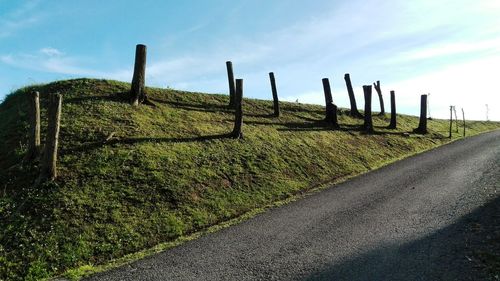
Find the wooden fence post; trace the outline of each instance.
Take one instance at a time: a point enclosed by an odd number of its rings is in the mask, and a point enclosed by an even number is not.
[[[414,129],[413,133],[426,134],[427,134],[427,95],[421,95],[420,112],[420,118],[418,128]]]
[[[243,96],[243,79],[236,79],[235,98],[235,121],[234,128],[231,134],[231,138],[238,139],[243,138],[242,128],[243,120],[242,104]]]
[[[361,118],[363,117],[360,113],[357,108],[356,101],[349,73],[344,74],[344,78],[346,85],[350,101],[350,116],[353,117],[357,118]]]
[[[235,83],[233,69],[232,63],[231,61],[227,61],[226,64],[228,78],[229,92],[229,106],[230,108],[234,108],[235,106]]]
[[[24,160],[29,161],[34,159],[39,156],[40,150],[40,111],[39,92],[37,91],[29,93],[29,125],[28,146],[28,150],[25,156]]]
[[[455,117],[456,133],[459,133],[458,116],[457,118],[456,106],[453,106],[454,115]]]
[[[462,107],[463,122],[463,137],[467,136],[466,135],[466,128],[465,117],[464,110]]]
[[[337,116],[337,107],[333,102],[329,80],[328,78],[323,78],[322,81],[324,90],[326,110],[325,113],[325,120],[327,124],[331,125],[334,129],[338,129],[339,127]]]
[[[385,114],[385,110],[383,98],[381,89],[380,85],[380,81],[376,81],[376,83],[373,83],[375,89],[378,95],[380,104],[380,111],[379,115],[383,115]]]
[[[273,72],[270,72],[269,74],[272,92],[273,98],[274,117],[279,117],[280,115],[279,101],[278,96],[276,84],[275,77]]]
[[[450,106],[450,120],[449,133],[449,137],[451,140],[452,136],[452,132],[453,116],[453,106]]]
[[[139,44],[136,47],[134,71],[131,88],[131,101],[132,105],[136,106],[140,103],[143,103],[146,98],[145,93],[145,81],[146,59],[146,55],[147,49],[145,45]]]
[[[388,129],[395,129],[397,128],[396,113],[396,108],[395,95],[395,91],[390,91],[391,105],[391,118],[390,123],[388,127]]]
[[[62,95],[58,93],[49,95],[48,110],[48,124],[44,152],[42,157],[40,175],[37,181],[37,184],[42,183],[48,180],[54,180],[57,176],[57,158],[59,137],[61,114],[62,99]]]
[[[372,133],[374,132],[372,118],[372,112],[371,108],[372,98],[372,86],[370,85],[364,85],[363,87],[365,102],[364,116],[364,120],[363,129],[368,133]]]

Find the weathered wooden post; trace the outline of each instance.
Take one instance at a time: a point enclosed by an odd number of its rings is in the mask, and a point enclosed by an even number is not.
[[[49,95],[48,108],[48,124],[44,152],[42,157],[40,174],[36,184],[42,183],[48,180],[54,180],[57,176],[57,160],[58,146],[60,126],[61,115],[62,99],[62,95],[58,93]]]
[[[231,61],[227,61],[226,64],[228,78],[229,92],[229,106],[230,108],[234,108],[235,106],[235,83],[233,69],[232,63]]]
[[[147,49],[145,45],[139,44],[136,47],[135,60],[134,71],[131,88],[131,101],[132,105],[136,106],[140,103],[143,103],[146,98],[145,93],[145,81],[146,59],[146,55]]]
[[[273,98],[274,117],[279,117],[280,113],[279,102],[277,91],[276,83],[275,81],[275,77],[273,72],[270,72],[269,74],[272,92]]]
[[[334,129],[338,129],[339,127],[337,117],[337,107],[333,102],[329,80],[328,78],[323,78],[322,81],[324,90],[326,109],[325,116],[325,120],[327,124],[331,125]]]
[[[449,137],[451,140],[452,136],[452,132],[453,118],[453,106],[450,106],[450,120],[449,133]]]
[[[463,137],[467,136],[466,135],[466,128],[465,117],[464,110],[462,107],[463,122]]]
[[[350,101],[350,116],[358,118],[362,118],[363,117],[359,112],[357,108],[356,101],[349,73],[344,74],[344,78],[346,85]]]
[[[396,113],[396,108],[395,95],[395,91],[390,91],[391,105],[391,118],[390,123],[388,127],[388,129],[395,129],[397,128]]]
[[[329,110],[329,105],[333,103],[333,100],[330,87],[329,80],[328,78],[323,78],[322,81],[324,92],[326,109],[325,114],[325,120],[327,121],[331,119],[329,115],[331,113]]]
[[[414,130],[415,133],[423,134],[427,134],[427,95],[421,95],[421,99],[420,110],[421,108],[420,114],[420,118],[418,127],[415,129]]]
[[[242,128],[243,120],[242,104],[243,96],[243,79],[236,79],[235,98],[235,121],[234,128],[231,134],[231,137],[237,139],[243,138]]]
[[[385,110],[383,98],[381,89],[380,85],[380,81],[376,81],[376,83],[373,83],[375,89],[378,95],[380,104],[380,111],[379,115],[383,115],[385,114]]]
[[[364,85],[363,88],[365,103],[364,116],[364,120],[363,129],[368,133],[372,133],[374,132],[372,118],[372,112],[371,108],[372,98],[372,89],[371,85]]]
[[[39,92],[37,91],[29,93],[29,107],[28,111],[29,117],[29,125],[28,146],[28,150],[25,156],[24,160],[29,161],[34,159],[39,156],[40,150],[40,111]]]
[[[456,106],[453,106],[454,115],[455,117],[456,133],[459,133],[458,116],[457,118]]]

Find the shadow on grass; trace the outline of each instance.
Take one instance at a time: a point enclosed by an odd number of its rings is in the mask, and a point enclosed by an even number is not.
[[[153,101],[159,103],[167,104],[174,107],[186,110],[204,112],[220,113],[221,112],[229,113],[233,113],[234,109],[226,105],[214,104],[205,103],[201,104],[195,104],[178,102],[158,100],[159,99],[150,99]],[[274,112],[268,112],[270,113],[253,114],[247,113],[243,115],[247,117],[266,118],[270,118],[275,117]]]
[[[317,120],[311,119],[311,122],[274,122],[252,121],[245,121],[244,124],[252,125],[277,126],[286,127],[284,128],[277,128],[278,131],[333,131],[356,132],[360,132],[361,134],[372,135],[388,135],[409,136],[411,132],[380,131],[376,130],[373,132],[369,133],[364,130],[362,125],[344,124],[340,124],[340,128],[334,128],[328,123],[323,120]],[[225,120],[228,122],[231,120]],[[380,127],[386,129],[386,127]]]
[[[305,112],[317,114],[324,114],[325,110],[323,106],[323,109],[307,108],[304,107],[305,104],[301,104],[299,103],[297,104],[292,104],[280,105],[280,110],[285,113],[296,112]]]
[[[291,115],[297,118],[305,120],[310,122],[314,122],[318,121],[319,116],[318,118],[314,118],[302,116],[294,113],[289,113],[289,115]]]
[[[63,102],[66,103],[75,104],[79,104],[86,101],[93,101],[91,102],[98,101],[107,101],[122,102],[126,102],[126,100],[123,95],[125,94],[123,93],[119,93],[117,94],[105,96],[86,96],[70,98],[64,100]]]
[[[445,140],[443,139],[448,139],[450,138],[446,135],[441,134],[437,133],[428,133],[430,134],[426,134],[430,136],[430,138],[434,139]]]
[[[201,142],[213,140],[226,139],[232,138],[231,133],[222,134],[203,136],[194,137],[174,138],[158,138],[152,137],[132,138],[116,139],[112,139],[108,141],[101,141],[86,143],[76,146],[62,149],[62,153],[79,152],[93,150],[101,147],[114,145],[121,144],[125,144],[130,145],[142,143],[176,143],[197,142]]]
[[[323,120],[315,120],[311,122],[291,122],[282,124],[282,126],[287,127],[285,128],[279,128],[278,131],[330,131],[334,130],[333,126]]]
[[[275,113],[264,113],[262,114],[245,114],[244,116],[250,117],[261,118],[270,118],[277,117],[273,114]]]
[[[167,101],[158,99],[150,98],[151,100],[152,101],[157,103],[169,105],[178,108],[191,111],[208,112],[217,113],[224,112],[229,113],[235,111],[227,106],[228,105],[214,104],[207,103],[197,104],[187,103],[171,101]]]
[[[327,265],[309,276],[297,280],[319,281],[324,280],[495,280],[494,275],[499,273],[500,267],[500,207],[500,196],[465,216],[455,223],[419,239],[400,244],[396,243],[381,246],[369,251],[365,251],[354,257],[349,258],[339,263]]]
[[[314,130],[314,131],[321,130],[332,130],[331,126],[327,123],[322,120],[315,120],[312,122],[273,122],[251,121],[244,121],[244,124],[250,125],[279,126],[287,128],[278,128],[277,131],[288,131],[286,130],[295,131],[303,130],[301,131]]]
[[[365,131],[362,125],[340,124],[340,128],[334,128],[323,120],[316,120],[315,122],[305,123],[277,123],[274,125],[280,125],[288,128],[280,128],[276,130],[281,131],[318,131],[329,130],[333,131],[354,132],[358,132],[363,135],[388,135],[409,136],[408,132],[381,131],[374,130],[376,131],[369,133]]]

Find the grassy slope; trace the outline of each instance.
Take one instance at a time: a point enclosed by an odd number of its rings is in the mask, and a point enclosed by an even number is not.
[[[218,137],[232,129],[233,113],[225,107],[228,97],[150,88],[148,94],[159,105],[155,108],[144,105],[135,109],[117,98],[129,89],[129,84],[102,80],[77,79],[21,89],[7,97],[0,107],[0,279],[35,279],[60,273],[70,268],[92,264],[99,264],[232,218],[254,209],[307,190],[319,184],[361,173],[389,162],[448,142],[446,121],[429,120],[430,134],[424,137],[408,133],[418,124],[416,117],[398,116],[398,130],[392,132],[381,128],[389,123],[387,117],[375,117],[374,121],[378,134],[366,135],[355,129],[362,121],[339,115],[342,131],[331,131],[317,122],[323,115],[323,107],[282,102],[282,118],[271,118],[272,102],[245,99],[244,140],[235,140]],[[31,90],[40,90],[43,108],[47,93],[58,91],[63,94],[63,115],[61,133],[59,179],[38,189],[31,186],[36,176],[36,166],[25,165],[7,169],[19,162],[25,150],[27,130],[25,93]],[[500,127],[496,122],[468,122],[468,135]],[[102,143],[113,131],[115,137],[109,143]]]

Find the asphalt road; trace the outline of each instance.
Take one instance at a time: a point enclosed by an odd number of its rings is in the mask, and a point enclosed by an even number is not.
[[[500,204],[500,131],[490,133],[462,140],[401,161],[335,186],[285,206],[273,209],[243,223],[203,237],[164,252],[111,271],[92,276],[87,280],[329,280],[476,280],[487,279],[483,272],[477,269],[466,251],[470,248],[468,226],[472,221],[485,217],[483,209]]]

